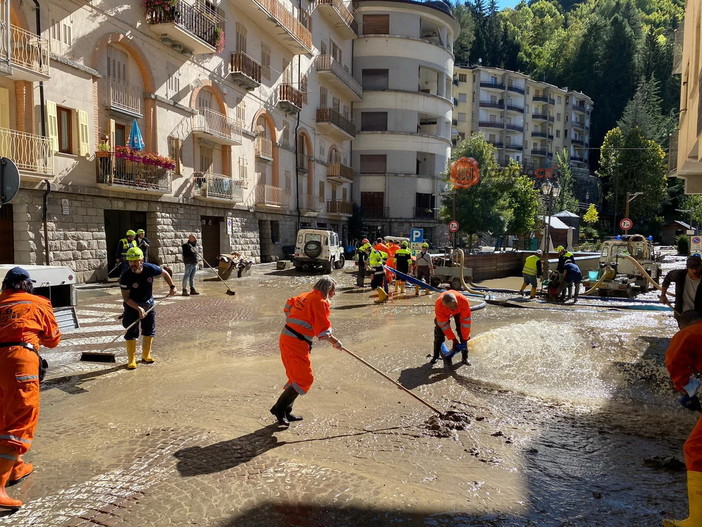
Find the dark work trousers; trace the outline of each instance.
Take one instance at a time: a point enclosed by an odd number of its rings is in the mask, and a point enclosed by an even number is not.
[[[366,267],[365,261],[361,261],[360,258],[357,263],[358,267],[356,282],[356,287],[365,287],[365,278],[366,272],[365,265]]]
[[[435,327],[434,328],[434,341],[433,358],[436,359],[440,358],[440,349],[446,338],[444,332],[438,324],[436,318],[434,320]],[[460,318],[458,314],[453,316],[456,326],[456,333],[460,342],[463,342],[460,331]],[[468,353],[467,349],[462,352],[462,359],[467,360]]]
[[[385,273],[384,268],[381,264],[381,266],[374,267],[372,280],[370,285],[371,289],[375,289],[382,286],[387,294],[387,285],[385,282]]]

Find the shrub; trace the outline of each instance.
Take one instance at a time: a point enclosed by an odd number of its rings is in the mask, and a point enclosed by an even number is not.
[[[686,235],[680,235],[676,237],[677,251],[679,255],[689,255],[689,237]]]

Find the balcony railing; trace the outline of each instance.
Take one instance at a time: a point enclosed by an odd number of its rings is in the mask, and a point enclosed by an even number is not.
[[[203,49],[196,44],[194,48],[195,53],[213,52],[218,43],[224,23],[224,19],[213,11],[200,6],[187,3],[183,0],[176,0],[173,5],[151,5],[146,8],[146,19],[148,24],[153,25],[171,24],[175,27],[202,41],[207,46]],[[170,37],[179,40],[179,33],[171,33]],[[187,40],[186,46],[194,44]]]
[[[486,128],[500,128],[500,129],[504,127],[504,122],[500,121],[479,121],[479,127]]]
[[[49,44],[47,40],[31,32],[12,24],[1,23],[0,28],[0,60],[9,62],[10,65],[22,71],[12,71],[12,78],[19,80],[28,80],[32,81],[48,79],[50,75],[49,58]],[[10,32],[8,41],[8,26]]]
[[[354,180],[355,174],[354,170],[350,167],[344,165],[340,163],[332,163],[327,166],[327,178],[330,178],[344,180],[344,179],[351,183]]]
[[[546,120],[548,119],[548,115],[543,113],[533,113],[532,115],[532,119],[539,120]]]
[[[436,219],[436,212],[433,208],[427,207],[415,207],[413,211],[413,217],[417,219]]]
[[[540,156],[547,156],[548,152],[547,150],[543,149],[532,149],[531,151],[531,155]]]
[[[353,203],[349,201],[331,200],[327,202],[327,213],[344,214],[353,214]]]
[[[510,131],[523,132],[523,125],[506,124],[506,129]]]
[[[674,36],[673,61],[672,74],[682,74],[683,47],[684,39],[684,28],[681,27],[674,30]]]
[[[571,143],[574,145],[577,145],[584,146],[585,144],[584,140],[580,139],[571,139]]]
[[[297,113],[301,110],[303,103],[303,94],[288,83],[279,84],[278,95],[278,103],[285,112],[290,113]]]
[[[573,105],[572,106],[575,111],[582,112],[586,112],[586,105],[583,103],[573,103]]]
[[[515,105],[507,103],[506,108],[507,110],[516,112],[523,113],[524,111],[524,107],[522,106]]]
[[[105,152],[101,151],[96,153],[97,183],[114,187],[135,189],[141,191],[152,191],[162,193],[170,193],[172,172],[164,168],[146,164],[144,162],[115,157],[114,152]]]
[[[300,205],[301,209],[312,212],[322,212],[324,209],[324,196],[316,196],[313,194],[302,194],[299,196],[300,200]]]
[[[480,82],[480,87],[485,88],[504,90],[506,86],[502,83],[486,82]]]
[[[254,139],[255,155],[256,157],[262,159],[270,161],[273,159],[273,145],[272,141],[262,136],[259,136]]]
[[[549,98],[546,96],[540,96],[535,95],[534,97],[533,95],[533,101],[536,102],[540,102],[547,103],[549,102]]]
[[[521,94],[525,94],[525,88],[520,86],[514,85],[508,85],[507,88],[510,91]]]
[[[241,124],[234,119],[207,108],[200,108],[198,113],[192,116],[192,130],[196,133],[203,133],[218,139],[227,144],[242,144],[242,129]]]
[[[323,73],[328,72],[332,74],[340,86],[346,90],[352,100],[359,101],[362,97],[363,92],[362,87],[354,78],[350,72],[346,70],[343,65],[334,59],[332,55],[327,54],[325,55],[319,55],[315,60],[315,68],[318,72]]]
[[[142,108],[143,91],[140,87],[120,82],[114,79],[107,79],[106,83],[107,87],[107,104],[108,108],[134,116],[143,117]]]
[[[531,134],[532,137],[541,138],[547,138],[548,134],[546,132],[532,131]]]
[[[0,156],[8,158],[14,162],[20,170],[46,175],[54,176],[54,161],[53,152],[50,139],[37,135],[19,131],[2,128],[0,128]]]
[[[352,38],[358,34],[358,27],[353,15],[343,3],[339,0],[317,0],[315,6],[318,7],[320,6],[324,9],[331,8],[337,17],[343,22],[345,26],[349,28],[353,34],[349,36]]]
[[[256,11],[262,11],[259,20],[264,17],[266,20],[271,21],[278,27],[283,29],[297,43],[295,47],[301,47],[300,51],[308,53],[313,52],[311,31],[299,20],[278,0],[245,0],[236,4],[241,4],[242,9],[248,8],[249,4],[253,6]],[[286,46],[285,41],[291,39],[281,39],[281,43]],[[258,13],[252,12],[257,17],[259,17]]]
[[[479,100],[479,106],[482,107],[487,108],[504,109],[505,107],[504,102],[489,101],[485,101],[481,100],[480,102]]]
[[[243,197],[242,185],[240,181],[233,180],[232,177],[208,171],[204,173],[196,173],[193,175],[194,187],[193,186],[194,195],[206,198],[214,198],[241,202]]]
[[[259,205],[277,207],[287,207],[289,204],[290,191],[282,188],[268,185],[257,185],[255,191],[255,196],[256,204]]]
[[[362,216],[366,218],[384,218],[388,217],[388,213],[389,209],[388,207],[367,207],[361,206],[361,212]]]
[[[340,115],[337,111],[332,108],[319,108],[316,112],[316,123],[329,123],[337,127],[349,136],[354,137],[356,136],[356,130],[355,126],[352,122]]]
[[[262,69],[261,64],[242,51],[238,51],[231,54],[230,67],[230,72],[229,76],[233,81],[246,89],[253,89],[260,86]]]

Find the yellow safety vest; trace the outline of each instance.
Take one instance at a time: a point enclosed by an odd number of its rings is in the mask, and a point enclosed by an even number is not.
[[[388,256],[385,252],[374,249],[370,254],[369,259],[369,263],[371,267],[376,267],[382,265],[386,261]]]
[[[527,257],[523,268],[522,273],[528,275],[533,276],[537,276],[537,262],[541,259],[536,255],[532,255]]]

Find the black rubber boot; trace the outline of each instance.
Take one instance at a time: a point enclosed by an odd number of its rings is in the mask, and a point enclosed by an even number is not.
[[[291,387],[287,389],[292,390],[292,394],[289,397],[289,403],[285,410],[285,416],[289,422],[300,421],[304,420],[302,416],[297,416],[291,413],[292,411],[293,404],[295,400],[298,396],[298,392]]]
[[[292,405],[298,394],[293,387],[289,386],[283,392],[274,406],[269,411],[275,416],[280,426],[289,426],[290,423],[287,416],[288,410],[292,408]]]
[[[462,351],[462,363],[465,365],[469,365],[468,358],[468,351],[466,350],[467,351]]]
[[[195,288],[190,288],[190,295],[198,295],[201,294],[194,289]]]
[[[433,356],[431,360],[430,359],[430,364],[435,364],[438,360],[440,356],[441,345],[443,344],[445,337],[443,332],[436,322],[436,318],[434,321],[434,335]]]

